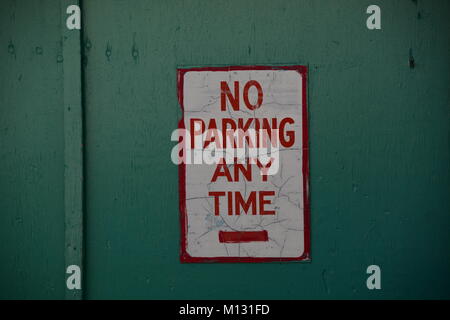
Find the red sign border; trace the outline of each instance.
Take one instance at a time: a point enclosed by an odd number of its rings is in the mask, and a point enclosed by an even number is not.
[[[178,100],[183,114],[178,124],[178,129],[184,129],[184,109],[183,100],[184,76],[187,72],[194,71],[227,71],[250,70],[292,70],[296,71],[302,75],[302,92],[303,148],[302,164],[303,182],[304,216],[304,251],[302,255],[298,257],[200,257],[193,257],[186,251],[187,243],[187,220],[186,197],[186,165],[183,163],[179,165],[179,199],[181,238],[180,262],[185,263],[197,263],[212,262],[235,263],[274,262],[296,261],[311,262],[310,241],[310,204],[309,181],[309,153],[307,91],[307,86],[306,86],[308,70],[307,66],[295,65],[289,66],[235,66],[213,67],[178,68],[177,73]]]

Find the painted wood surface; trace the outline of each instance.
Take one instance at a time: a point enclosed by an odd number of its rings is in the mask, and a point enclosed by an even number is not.
[[[114,1],[99,0],[84,2],[83,59],[85,92],[86,132],[85,298],[266,298],[283,299],[306,298],[449,298],[450,188],[449,114],[450,52],[448,1],[376,1],[382,11],[382,30],[367,30],[365,9],[373,2],[349,0],[343,4],[328,0],[313,1]],[[310,166],[312,264],[179,264],[178,168],[170,162],[170,135],[181,117],[176,94],[176,68],[192,66],[256,65],[307,64],[309,72]],[[65,298],[64,195],[64,78],[61,39],[61,10],[58,1],[5,1],[0,4],[0,275],[0,297]],[[382,290],[369,291],[366,287],[366,267],[372,264],[380,265],[382,273]]]
[[[1,1],[0,6],[0,264],[0,298],[46,299],[51,298],[64,298],[65,281],[64,208],[64,162],[63,53],[62,49],[60,6],[54,1]]]

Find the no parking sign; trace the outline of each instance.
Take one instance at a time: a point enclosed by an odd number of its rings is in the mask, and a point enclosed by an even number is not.
[[[237,66],[182,69],[178,69],[178,94],[183,116],[179,124],[179,143],[177,151],[180,165],[179,178],[181,225],[181,262],[251,262],[310,260],[309,227],[308,142],[306,94],[307,70],[305,66],[257,66],[249,67]]]

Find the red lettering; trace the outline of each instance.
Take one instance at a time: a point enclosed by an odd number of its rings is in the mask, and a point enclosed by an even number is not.
[[[293,131],[287,131],[286,134],[287,135],[289,139],[286,140],[284,136],[284,132],[286,123],[293,124],[294,122],[294,120],[292,118],[288,117],[287,118],[283,118],[280,123],[280,135],[279,133],[280,141],[281,145],[288,148],[289,147],[290,147],[294,144],[295,140],[295,132]]]
[[[240,215],[241,209],[240,211],[241,206],[246,215],[251,205],[252,209],[252,214],[255,215],[257,214],[257,212],[256,192],[252,191],[249,196],[247,200],[248,201],[244,201],[240,192],[236,192],[235,195],[235,213],[236,215]]]
[[[214,211],[216,216],[218,216],[220,214],[219,197],[221,196],[225,196],[225,192],[209,192],[208,196],[214,196]]]
[[[227,109],[226,99],[227,97],[234,111],[239,111],[239,82],[237,81],[234,82],[234,98],[226,81],[221,81],[221,111],[226,111]]]
[[[272,191],[260,191],[259,196],[260,215],[274,215],[276,211],[272,210],[268,210],[266,211],[264,207],[266,203],[267,204],[271,204],[271,200],[265,200],[264,197],[267,196],[274,196],[276,192]]]
[[[263,101],[263,93],[261,85],[257,81],[253,80],[249,81],[248,81],[244,87],[244,90],[243,95],[244,101],[248,109],[253,110],[254,110],[260,107]],[[258,92],[257,103],[254,105],[251,104],[248,98],[248,93],[249,89],[253,86],[256,88]]]

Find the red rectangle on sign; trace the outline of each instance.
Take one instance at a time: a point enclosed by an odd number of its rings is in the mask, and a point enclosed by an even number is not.
[[[234,243],[249,242],[264,241],[268,241],[268,233],[266,229],[261,231],[219,231],[219,241],[222,243]]]

